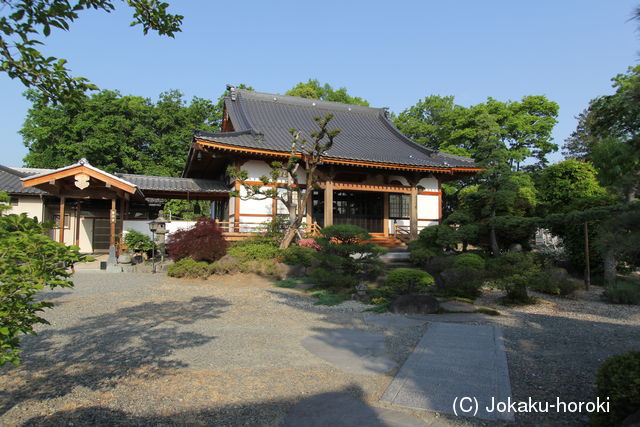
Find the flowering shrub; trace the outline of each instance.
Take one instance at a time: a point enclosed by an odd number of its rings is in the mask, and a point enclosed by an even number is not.
[[[317,243],[315,239],[311,238],[304,238],[306,239],[302,239],[298,242],[298,246],[311,248],[317,251],[321,249],[320,245]]]
[[[221,231],[213,219],[207,219],[201,218],[192,228],[175,232],[170,235],[166,244],[167,251],[172,260],[177,261],[181,259],[189,257],[197,261],[204,261],[213,262],[225,255],[228,245],[224,239]]]

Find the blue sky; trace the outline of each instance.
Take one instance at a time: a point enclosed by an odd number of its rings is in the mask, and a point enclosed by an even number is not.
[[[554,132],[555,143],[561,144],[575,128],[575,117],[593,97],[612,92],[610,79],[639,61],[640,41],[635,22],[628,21],[639,0],[564,0],[528,2],[508,0],[410,1],[260,1],[172,0],[171,11],[185,16],[182,32],[172,39],[151,34],[143,36],[140,28],[127,26],[132,17],[120,1],[119,10],[111,14],[90,11],[83,13],[68,32],[56,31],[46,41],[44,53],[68,59],[73,74],[86,77],[102,88],[117,89],[124,93],[156,98],[161,91],[177,88],[188,97],[218,98],[227,83],[246,83],[261,91],[281,93],[312,77],[337,87],[346,86],[350,94],[365,98],[375,107],[387,106],[397,113],[431,94],[454,95],[457,103],[467,106],[485,101],[490,96],[500,100],[517,100],[524,96],[542,94],[560,104],[559,122]],[[4,152],[0,164],[20,166],[26,150],[18,133],[30,105],[22,96],[24,87],[0,73],[0,144]],[[562,159],[559,153],[552,156],[553,161]]]

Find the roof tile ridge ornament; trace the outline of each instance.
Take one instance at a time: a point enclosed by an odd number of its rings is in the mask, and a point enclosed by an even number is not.
[[[229,93],[230,98],[232,101],[236,101],[237,97],[237,92],[236,87],[230,84],[227,84],[226,86],[227,90]]]
[[[90,164],[87,159],[83,157],[83,158],[80,159],[77,164],[80,165],[90,165]]]

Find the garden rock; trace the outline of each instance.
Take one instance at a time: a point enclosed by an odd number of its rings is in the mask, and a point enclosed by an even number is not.
[[[120,264],[130,264],[132,263],[132,259],[130,255],[126,253],[123,253],[118,257],[117,262]]]
[[[523,250],[522,245],[518,243],[515,243],[509,246],[509,252],[522,252]]]
[[[233,256],[229,255],[225,255],[217,261],[215,262],[221,266],[224,266],[236,264],[239,262],[239,259]]]
[[[439,312],[439,303],[436,298],[428,295],[418,294],[410,294],[398,297],[390,304],[389,311],[396,314],[431,314]]]
[[[300,264],[296,265],[291,265],[280,263],[277,265],[281,272],[281,276],[286,279],[304,277],[306,273],[306,267]]]

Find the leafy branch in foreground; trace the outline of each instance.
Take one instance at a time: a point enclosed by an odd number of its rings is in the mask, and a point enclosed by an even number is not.
[[[44,44],[39,36],[50,37],[52,28],[68,31],[71,23],[78,19],[80,11],[91,9],[112,12],[116,7],[113,0],[41,0],[22,1],[18,0],[0,0],[0,9],[4,10],[0,21],[0,70],[13,79],[18,78],[26,87],[37,89],[45,102],[51,101],[56,102],[71,100],[88,90],[98,89],[85,78],[72,76],[66,65],[66,60],[51,56],[46,57],[36,47]],[[126,0],[126,4],[133,9],[133,20],[131,26],[142,25],[143,33],[147,34],[149,30],[156,30],[158,34],[173,37],[175,33],[180,31],[183,16],[167,13],[168,3],[157,0]]]
[[[83,262],[87,258],[78,252],[78,248],[58,243],[43,234],[46,230],[45,226],[23,214],[19,215],[11,214],[0,217],[0,366],[10,362],[17,366],[20,362],[20,335],[25,334],[35,334],[34,326],[38,324],[48,324],[47,320],[41,317],[41,312],[53,306],[51,302],[36,300],[36,295],[46,287],[52,289],[58,287],[72,287],[71,274],[66,268],[70,263]]]

